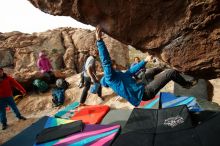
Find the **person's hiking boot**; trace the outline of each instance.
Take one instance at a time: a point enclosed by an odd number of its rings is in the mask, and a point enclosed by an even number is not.
[[[181,86],[184,88],[189,89],[197,84],[198,81],[194,79],[190,81],[187,81],[187,84],[185,86]]]
[[[54,107],[58,107],[63,105],[63,103],[58,103],[54,105]]]
[[[2,130],[6,130],[8,126],[7,124],[2,124]]]
[[[88,106],[84,103],[80,103],[79,107],[80,106]]]
[[[20,120],[28,120],[23,116],[21,116],[17,119]]]

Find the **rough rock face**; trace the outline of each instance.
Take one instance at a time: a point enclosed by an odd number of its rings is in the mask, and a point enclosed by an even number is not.
[[[54,55],[59,55],[61,58],[65,51],[65,49],[62,42],[62,36],[60,31],[58,30],[53,30],[55,31],[50,31],[37,34],[38,33],[30,34],[26,34],[19,32],[13,32],[0,34],[0,48],[2,48],[9,51],[14,51],[14,55],[13,56],[14,60],[15,70],[18,71],[26,70],[33,71],[37,70],[36,61],[38,58],[38,54],[41,50],[45,50],[50,58],[54,69],[58,68],[53,64],[56,64],[57,58],[54,61]],[[61,66],[59,69],[64,66]]]
[[[70,0],[72,1],[60,0],[53,1],[45,0],[29,0],[34,6],[49,14],[58,15],[70,16],[81,22],[95,26],[99,24],[107,34],[120,41],[131,45],[144,52],[149,52],[168,64],[172,67],[192,75],[208,79],[220,77],[220,6],[220,0],[193,0],[189,1],[171,0],[167,1],[161,0],[140,0],[136,1],[120,0]]]
[[[60,29],[51,30],[41,33],[25,34],[18,32],[4,33],[0,34],[0,54],[1,58],[0,62],[0,66],[6,66],[13,65],[13,61],[14,63],[16,71],[20,71],[25,70],[34,71],[38,70],[36,64],[38,57],[38,53],[42,50],[46,51],[51,61],[52,65],[55,70],[66,69],[71,69],[75,72],[80,72],[86,57],[90,54],[90,51],[97,48],[95,44],[95,36],[94,31],[80,29],[68,28],[58,28]],[[127,66],[129,58],[129,54],[127,48],[127,46],[111,38],[104,34],[104,39],[111,55],[113,59],[115,59],[118,64],[125,67]],[[115,52],[114,50],[118,50],[120,52]]]
[[[0,56],[1,60],[0,61],[1,67],[9,66],[13,65],[13,60],[14,62],[13,56],[12,58],[13,54],[12,51],[8,50],[0,49]]]
[[[19,81],[23,81],[30,84],[33,79],[42,76],[38,73],[38,69],[36,63],[38,58],[38,54],[41,50],[45,50],[47,54],[51,61],[54,70],[62,70],[66,74],[70,75],[70,74],[82,72],[81,71],[86,58],[90,53],[90,51],[97,48],[95,44],[95,35],[94,31],[80,29],[70,28],[58,28],[60,29],[50,30],[46,32],[29,34],[25,34],[20,32],[0,33],[0,66],[4,67],[14,65],[15,72],[14,75]],[[112,57],[120,66],[126,67],[129,62],[129,54],[127,46],[113,39],[106,35],[105,34],[104,39]],[[117,50],[121,53],[116,52],[113,50]],[[100,64],[97,66],[100,67]]]

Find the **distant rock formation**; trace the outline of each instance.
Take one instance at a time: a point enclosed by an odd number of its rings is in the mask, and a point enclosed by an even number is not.
[[[94,31],[82,29],[70,28],[57,28],[59,29],[50,30],[45,32],[29,34],[18,32],[0,33],[0,66],[5,67],[13,65],[15,70],[14,77],[21,82],[29,82],[36,78],[41,77],[36,64],[38,58],[38,54],[41,50],[45,50],[49,57],[51,61],[54,70],[60,70],[64,73],[70,75],[81,72],[84,63],[86,58],[90,53],[90,50],[97,49],[96,44],[95,35]],[[116,63],[125,68],[129,62],[129,52],[127,46],[112,38],[104,34],[104,41],[105,41],[111,56],[116,62]],[[100,64],[97,65],[98,69],[101,69]]]
[[[81,22],[95,26],[99,24],[107,34],[120,41],[133,46],[138,49],[144,52],[148,52],[160,58],[164,62],[168,64],[172,67],[178,70],[201,78],[210,79],[220,77],[220,0],[182,0],[171,0],[167,1],[161,0],[139,0],[135,1],[121,0],[74,0],[70,1],[62,0],[51,1],[33,0],[29,0],[34,6],[40,9],[44,12],[54,15],[69,16]]]

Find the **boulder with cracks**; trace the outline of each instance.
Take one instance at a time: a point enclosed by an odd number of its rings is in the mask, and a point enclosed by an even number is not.
[[[171,0],[167,1],[161,0],[156,0],[152,1],[148,0],[97,0],[58,0],[54,1],[48,0],[29,0],[34,6],[49,14],[64,16],[70,16],[75,19],[84,23],[94,25],[92,26],[100,25],[105,33],[122,42],[131,45],[144,52],[148,52],[159,58],[164,62],[174,68],[180,71],[200,78],[211,79],[220,77],[220,0],[193,0],[189,1]]]
[[[91,50],[97,49],[96,44],[94,31],[82,29],[70,28],[57,28],[59,29],[49,30],[45,32],[29,34],[18,32],[0,33],[0,67],[7,67],[11,66],[14,68],[13,73],[15,78],[24,85],[28,87],[31,86],[33,80],[37,78],[42,78],[42,75],[39,71],[36,64],[38,58],[38,54],[42,49],[46,52],[51,62],[54,72],[57,77],[69,76],[81,72],[87,56],[91,53]],[[127,45],[123,44],[107,35],[104,35],[104,39],[105,41],[111,56],[116,62],[120,66],[124,68],[128,65],[129,61],[129,52],[127,49]],[[97,64],[97,70],[101,70],[101,66],[99,62]]]

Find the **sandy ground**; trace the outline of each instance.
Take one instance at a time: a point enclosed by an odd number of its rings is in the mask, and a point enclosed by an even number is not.
[[[53,107],[51,100],[52,99],[51,92],[48,92],[43,94],[39,94],[33,93],[24,98],[18,105],[18,107],[23,115],[28,118],[27,119],[26,121],[18,121],[14,115],[11,111],[8,111],[7,114],[8,123],[9,127],[5,130],[0,130],[0,144],[4,143],[5,142],[20,132],[24,129],[29,126],[43,116],[53,116],[57,111],[70,103],[75,101],[79,101],[79,98],[81,94],[82,90],[77,87],[79,80],[79,75],[75,75],[71,77],[66,80],[71,84],[68,90],[67,89],[65,95],[66,93],[65,105],[60,107]],[[99,104],[103,104],[108,105],[113,109],[118,108],[131,109],[135,108],[132,105],[125,100],[115,94],[114,93],[111,89],[103,88],[103,96],[105,99],[102,103],[101,99],[96,95],[92,94],[89,93],[88,97],[86,101],[86,104],[92,105]],[[161,91],[168,91],[172,92],[173,90],[173,83],[171,82]]]

